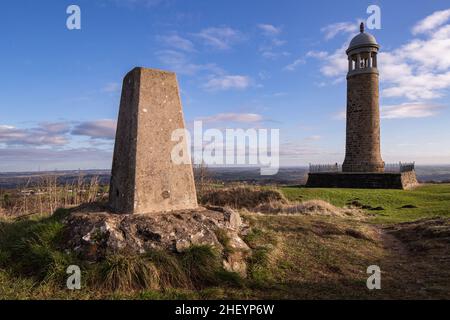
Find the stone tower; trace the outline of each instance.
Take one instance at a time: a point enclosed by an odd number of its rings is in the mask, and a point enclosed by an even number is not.
[[[148,214],[193,209],[197,208],[197,200],[191,162],[182,164],[174,163],[171,157],[171,153],[175,145],[179,145],[179,141],[171,141],[172,133],[178,129],[184,129],[184,122],[177,80],[174,73],[152,69],[140,68],[135,68],[125,76],[123,83],[113,160],[109,199],[109,205],[113,212],[128,214]],[[187,144],[183,150],[187,150]]]
[[[379,73],[377,67],[377,55],[380,47],[374,37],[364,31],[364,24],[361,23],[359,34],[353,38],[347,51],[349,69],[347,77],[347,107],[346,130],[346,154],[343,169],[344,172],[368,172],[377,173],[384,172],[384,163],[381,156],[380,147],[380,121],[379,98]]]

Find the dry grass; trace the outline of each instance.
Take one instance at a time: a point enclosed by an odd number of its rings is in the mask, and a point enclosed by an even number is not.
[[[208,193],[213,190],[214,181],[213,180],[210,172],[207,165],[203,162],[202,163],[197,165],[193,164],[193,170],[197,196],[201,203],[203,195]]]
[[[266,203],[258,206],[251,211],[267,214],[285,214],[289,215],[296,214],[306,215],[325,216],[348,217],[360,217],[364,216],[363,212],[359,210],[347,208],[338,208],[322,200],[311,200],[303,202],[297,203],[273,202]]]
[[[236,209],[240,209],[245,208],[250,210],[262,204],[275,202],[282,203],[287,203],[287,201],[281,192],[277,190],[253,187],[234,187],[232,188],[228,188],[211,191],[202,196],[202,203],[215,206],[230,207]]]
[[[107,290],[112,291],[143,290],[141,289],[159,289],[159,271],[153,263],[145,260],[138,256],[130,256],[114,255],[109,257],[108,257],[101,267],[99,274],[101,278],[99,282],[102,287]]]
[[[80,175],[78,178],[69,183],[59,184],[57,176],[42,176],[39,181],[33,184],[29,181],[23,186],[15,190],[8,192],[3,192],[0,196],[0,215],[20,217],[36,214],[49,214],[60,208],[66,208],[88,203],[103,201],[107,198],[106,190],[99,184],[99,178],[95,176],[88,179]]]
[[[203,204],[224,207],[230,207],[236,209],[244,209],[250,212],[267,214],[288,215],[298,214],[303,215],[307,215],[345,217],[365,217],[364,211],[356,208],[339,208],[323,200],[310,200],[302,202],[291,202],[286,199],[280,191],[272,189],[253,187],[233,187],[229,188],[212,190],[206,193],[202,196]]]

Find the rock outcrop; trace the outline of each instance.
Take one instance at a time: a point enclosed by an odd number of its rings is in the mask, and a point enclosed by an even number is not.
[[[66,227],[64,238],[65,248],[76,252],[84,259],[91,261],[99,261],[112,254],[122,253],[129,254],[142,254],[151,250],[165,250],[180,253],[195,245],[209,245],[223,252],[224,266],[227,270],[237,272],[244,276],[246,272],[246,259],[250,253],[250,249],[240,237],[241,232],[247,228],[242,222],[238,213],[230,209],[217,207],[202,208],[192,211],[184,211],[147,215],[125,215],[113,214],[100,207],[80,207],[72,211],[65,221]],[[219,231],[226,234],[227,243],[222,243],[217,235]]]

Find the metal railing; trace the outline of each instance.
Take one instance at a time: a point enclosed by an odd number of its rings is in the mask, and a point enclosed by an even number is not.
[[[335,164],[309,164],[309,173],[333,173],[342,172],[342,165],[337,163]],[[393,173],[399,173],[410,172],[415,170],[415,162],[411,162],[407,163],[400,162],[398,163],[391,163],[385,164],[385,168],[384,172]]]
[[[415,170],[415,162],[411,162],[407,163],[399,162],[400,163],[395,163],[385,164],[385,172],[399,173],[410,172]]]
[[[342,172],[342,166],[337,163],[335,164],[310,164],[309,167],[309,172],[312,173],[318,173],[337,172]]]

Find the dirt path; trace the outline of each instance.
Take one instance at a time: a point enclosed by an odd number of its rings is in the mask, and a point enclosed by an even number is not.
[[[385,285],[384,288],[388,291],[389,295],[398,296],[404,299],[410,298],[429,299],[450,299],[450,245],[447,238],[441,236],[446,234],[445,228],[439,228],[443,221],[424,221],[414,223],[397,225],[390,228],[376,227],[380,233],[380,237],[382,244],[386,251],[386,257],[380,262]],[[436,230],[445,231],[433,234],[430,230]]]

